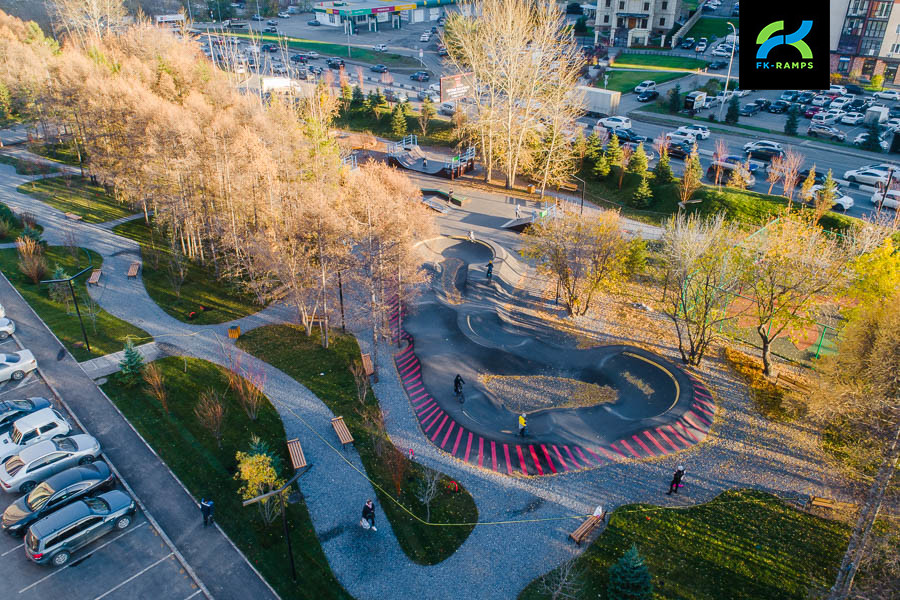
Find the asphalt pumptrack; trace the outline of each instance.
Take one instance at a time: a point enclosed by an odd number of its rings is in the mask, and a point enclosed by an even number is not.
[[[535,319],[521,316],[514,308],[523,301],[518,289],[495,269],[493,282],[486,279],[484,266],[500,251],[505,253],[499,264],[508,265],[517,260],[490,244],[465,239],[438,238],[419,245],[432,276],[432,286],[409,307],[395,301],[391,317],[393,335],[402,347],[393,359],[423,433],[438,448],[471,465],[506,475],[542,476],[598,467],[609,462],[646,459],[671,454],[698,444],[707,436],[715,410],[714,400],[704,384],[661,356],[634,346],[615,345],[579,350],[572,338]],[[527,412],[526,436],[518,435],[518,412],[508,407],[510,393],[502,395],[484,385],[481,375],[525,378],[540,375],[607,386],[616,392],[614,401],[588,406],[542,408]],[[465,381],[463,403],[454,394],[453,382],[457,372]]]

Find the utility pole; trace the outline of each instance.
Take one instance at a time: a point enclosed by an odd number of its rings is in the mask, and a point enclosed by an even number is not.
[[[731,74],[734,55],[734,50],[738,40],[735,26],[730,22],[726,23],[730,26],[733,32],[733,40],[731,44],[731,53],[725,86],[725,93],[723,97],[723,101],[720,107],[719,112],[718,120],[722,121],[722,112],[724,108],[726,100],[728,99],[728,88]]]

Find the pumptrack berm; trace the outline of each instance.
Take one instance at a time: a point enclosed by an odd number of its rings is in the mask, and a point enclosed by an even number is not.
[[[505,308],[522,301],[517,289],[496,275],[492,283],[486,280],[484,266],[495,255],[490,244],[440,237],[421,245],[428,269],[433,272],[431,288],[408,310],[395,300],[391,316],[392,333],[402,348],[393,358],[423,433],[440,449],[471,465],[508,475],[546,475],[601,466],[609,462],[646,459],[675,453],[704,441],[714,418],[715,401],[703,383],[666,359],[636,346],[614,345],[579,350],[563,333]],[[542,375],[608,386],[618,393],[614,402],[573,408],[544,408],[527,413],[527,436],[518,436],[517,413],[506,406],[504,399],[484,386],[479,375],[528,377]],[[466,382],[464,403],[459,402],[453,391],[453,379],[458,372]]]

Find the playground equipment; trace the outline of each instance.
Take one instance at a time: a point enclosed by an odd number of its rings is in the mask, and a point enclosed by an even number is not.
[[[388,155],[390,164],[421,173],[453,179],[460,176],[466,172],[474,169],[475,161],[475,147],[470,147],[464,152],[452,157],[448,160],[444,157],[429,156],[419,147],[416,135],[408,135],[398,142],[391,143],[388,148]]]

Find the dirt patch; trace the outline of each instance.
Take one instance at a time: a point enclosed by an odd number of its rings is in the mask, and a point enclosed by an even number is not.
[[[586,407],[615,402],[618,398],[618,392],[610,386],[602,386],[572,379],[547,376],[510,376],[482,375],[481,381],[485,388],[500,397],[505,407],[515,412],[528,412],[548,408],[569,408]]]
[[[463,299],[459,290],[456,284],[460,270],[466,266],[462,260],[457,258],[448,258],[442,261],[441,284],[444,291],[446,300],[451,304],[457,305],[462,304]]]

